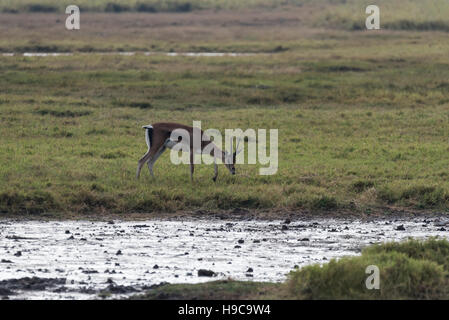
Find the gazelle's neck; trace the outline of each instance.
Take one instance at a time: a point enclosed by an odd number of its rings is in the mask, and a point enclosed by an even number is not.
[[[212,149],[211,154],[211,156],[222,161],[222,163],[226,163],[226,159],[228,155],[228,153],[227,152],[222,150],[217,146],[214,143],[214,149]],[[213,143],[212,141],[211,143]]]

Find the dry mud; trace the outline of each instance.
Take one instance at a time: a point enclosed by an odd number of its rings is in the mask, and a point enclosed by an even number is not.
[[[405,239],[409,237],[422,238],[433,236],[449,238],[449,219],[444,217],[420,218],[377,219],[369,221],[355,219],[317,219],[260,221],[260,220],[243,221],[212,219],[205,220],[199,219],[178,220],[118,221],[101,222],[95,221],[26,221],[0,220],[0,299],[94,299],[104,296],[111,298],[121,298],[149,289],[161,283],[195,283],[231,277],[240,280],[276,282],[284,281],[288,272],[297,267],[315,263],[324,263],[333,258],[359,254],[362,248],[373,243]]]

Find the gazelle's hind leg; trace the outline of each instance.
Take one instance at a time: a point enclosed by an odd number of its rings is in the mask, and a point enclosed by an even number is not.
[[[139,179],[140,173],[143,166],[146,162],[151,160],[152,156],[149,150],[138,162],[138,164],[136,174],[136,178]]]
[[[158,151],[148,162],[148,166],[151,176],[154,177],[153,168],[153,166],[158,159],[163,153],[166,149],[166,144],[164,144]]]

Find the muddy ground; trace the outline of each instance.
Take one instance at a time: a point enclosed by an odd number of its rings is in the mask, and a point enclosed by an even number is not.
[[[434,236],[449,238],[449,217],[375,218],[362,220],[357,218],[301,218],[293,220],[257,220],[212,218],[202,219],[191,217],[187,219],[129,221],[87,221],[83,220],[55,221],[21,220],[5,219],[0,221],[0,296],[4,299],[78,299],[123,298],[155,287],[163,283],[195,283],[219,279],[232,278],[238,280],[273,282],[284,281],[289,271],[311,263],[324,263],[333,258],[359,254],[363,247],[374,243],[404,239],[408,237],[423,238]]]

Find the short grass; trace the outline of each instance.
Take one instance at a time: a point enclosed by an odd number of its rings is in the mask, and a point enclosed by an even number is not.
[[[449,47],[446,33],[437,31],[348,31],[301,25],[295,11],[281,9],[273,11],[259,10],[233,13],[152,14],[156,22],[151,28],[140,28],[139,24],[149,20],[139,14],[94,14],[81,34],[61,32],[53,14],[7,14],[0,43],[1,51],[25,51],[23,45],[38,46],[44,51],[53,43],[58,51],[64,45],[72,52],[89,45],[97,52],[105,49],[124,50],[132,48],[183,51],[234,51],[259,53],[253,56],[209,58],[153,56],[126,56],[77,53],[73,56],[38,58],[0,56],[0,211],[7,213],[94,213],[167,212],[191,210],[225,210],[237,208],[306,211],[348,211],[366,213],[394,209],[445,211],[449,210],[449,185],[447,178],[449,92],[447,51]],[[212,183],[213,168],[205,165],[197,166],[194,184],[189,181],[188,167],[170,164],[168,152],[155,165],[156,179],[151,180],[146,168],[139,182],[134,178],[137,161],[146,150],[142,125],[167,120],[191,124],[193,120],[201,120],[204,128],[279,128],[279,170],[275,176],[258,176],[259,165],[242,165],[237,167],[237,175],[233,177],[221,167],[218,183]],[[315,8],[309,9],[302,16],[315,16]],[[179,25],[170,24],[179,17]]]
[[[197,284],[167,284],[160,286],[148,291],[144,294],[131,297],[134,300],[218,300],[271,299],[279,298],[282,293],[279,284],[270,283],[250,282],[227,280],[220,280]]]
[[[186,300],[203,299],[284,299],[317,300],[327,299],[338,300],[377,300],[397,300],[410,299],[417,300],[432,299],[449,299],[448,279],[449,271],[449,241],[434,239],[424,240],[410,240],[403,242],[393,242],[375,245],[365,248],[360,256],[343,258],[338,260],[334,259],[325,264],[308,266],[291,272],[286,282],[277,284],[271,283],[246,282],[229,280],[221,281],[216,281],[200,284],[167,284],[148,291],[142,295],[136,295],[132,299],[182,299]],[[366,278],[371,275],[364,272],[369,265],[376,265],[379,269],[379,289],[366,289]]]

